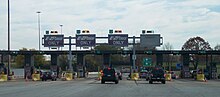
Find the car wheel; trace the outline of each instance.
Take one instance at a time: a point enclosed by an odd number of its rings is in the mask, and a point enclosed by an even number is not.
[[[153,80],[152,82],[150,79],[149,84],[153,84]]]
[[[106,82],[103,80],[101,80],[101,84],[104,84]]]
[[[120,82],[117,80],[116,79],[115,84],[118,84]]]
[[[146,82],[147,81],[150,79],[146,78]]]
[[[164,84],[167,82],[165,80],[161,82]]]

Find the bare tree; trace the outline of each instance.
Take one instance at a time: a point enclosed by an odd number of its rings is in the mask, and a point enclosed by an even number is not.
[[[213,58],[214,61],[219,61],[220,59],[219,55],[214,55]],[[220,48],[220,45],[218,43],[214,48],[214,50],[218,50],[219,52]]]
[[[210,44],[207,42],[202,38],[197,36],[197,37],[190,38],[190,39],[186,41],[182,47],[182,50],[211,50]],[[198,66],[199,56],[197,55],[191,55],[190,58],[191,56],[191,61],[194,66],[194,68],[195,70]]]
[[[163,45],[163,50],[172,50],[173,48],[172,44],[171,44],[168,42]]]
[[[220,45],[218,43],[214,48],[214,50],[220,50]]]
[[[170,54],[166,55],[165,55],[164,59],[166,63],[167,66],[169,66],[169,70],[171,71],[171,66],[173,58],[174,57]],[[162,48],[164,49],[162,50],[172,50],[173,48],[173,46],[168,42],[164,44]]]

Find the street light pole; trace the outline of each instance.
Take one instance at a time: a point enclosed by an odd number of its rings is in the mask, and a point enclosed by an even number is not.
[[[63,25],[61,24],[60,24],[61,36],[62,34],[62,29]],[[61,50],[62,52],[62,48],[61,46]]]
[[[61,35],[62,33],[62,29],[63,25],[61,24],[60,23],[61,31]]]
[[[38,28],[39,34],[38,32],[39,36],[39,50],[41,50],[40,43],[40,35],[41,37],[40,30],[40,13],[42,12],[38,11],[36,12],[38,15]]]
[[[9,77],[10,73],[10,0],[8,0],[8,69],[7,67],[8,71],[7,72],[9,73],[7,73]]]

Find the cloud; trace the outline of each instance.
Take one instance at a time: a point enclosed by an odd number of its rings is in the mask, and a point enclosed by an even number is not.
[[[164,42],[169,42],[173,45],[175,49],[180,49],[183,44],[191,37],[200,36],[210,43],[213,48],[220,40],[218,37],[220,37],[217,33],[219,33],[220,29],[218,26],[220,23],[219,16],[220,18],[220,1],[218,0],[172,0],[104,0],[64,0],[60,1],[48,0],[16,0],[11,2],[11,49],[18,49],[23,47],[30,48],[38,48],[38,36],[37,11],[41,11],[40,17],[41,21],[41,31],[42,35],[47,30],[56,30],[60,31],[60,24],[64,25],[63,26],[63,33],[67,36],[75,36],[76,29],[89,29],[91,33],[98,34],[95,36],[107,36],[109,29],[121,29],[130,36],[139,36],[142,29],[148,29],[155,30],[155,33],[160,33],[163,38],[164,36]],[[0,12],[3,14],[0,14],[0,25],[1,33],[0,39],[3,43],[0,45],[0,49],[7,49],[7,5],[6,1],[2,1],[0,5]]]

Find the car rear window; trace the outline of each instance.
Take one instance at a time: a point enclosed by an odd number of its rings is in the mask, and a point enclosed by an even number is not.
[[[113,69],[104,69],[103,72],[105,74],[115,74],[115,70]]]
[[[152,72],[154,74],[163,74],[165,72],[161,69],[153,69]]]

